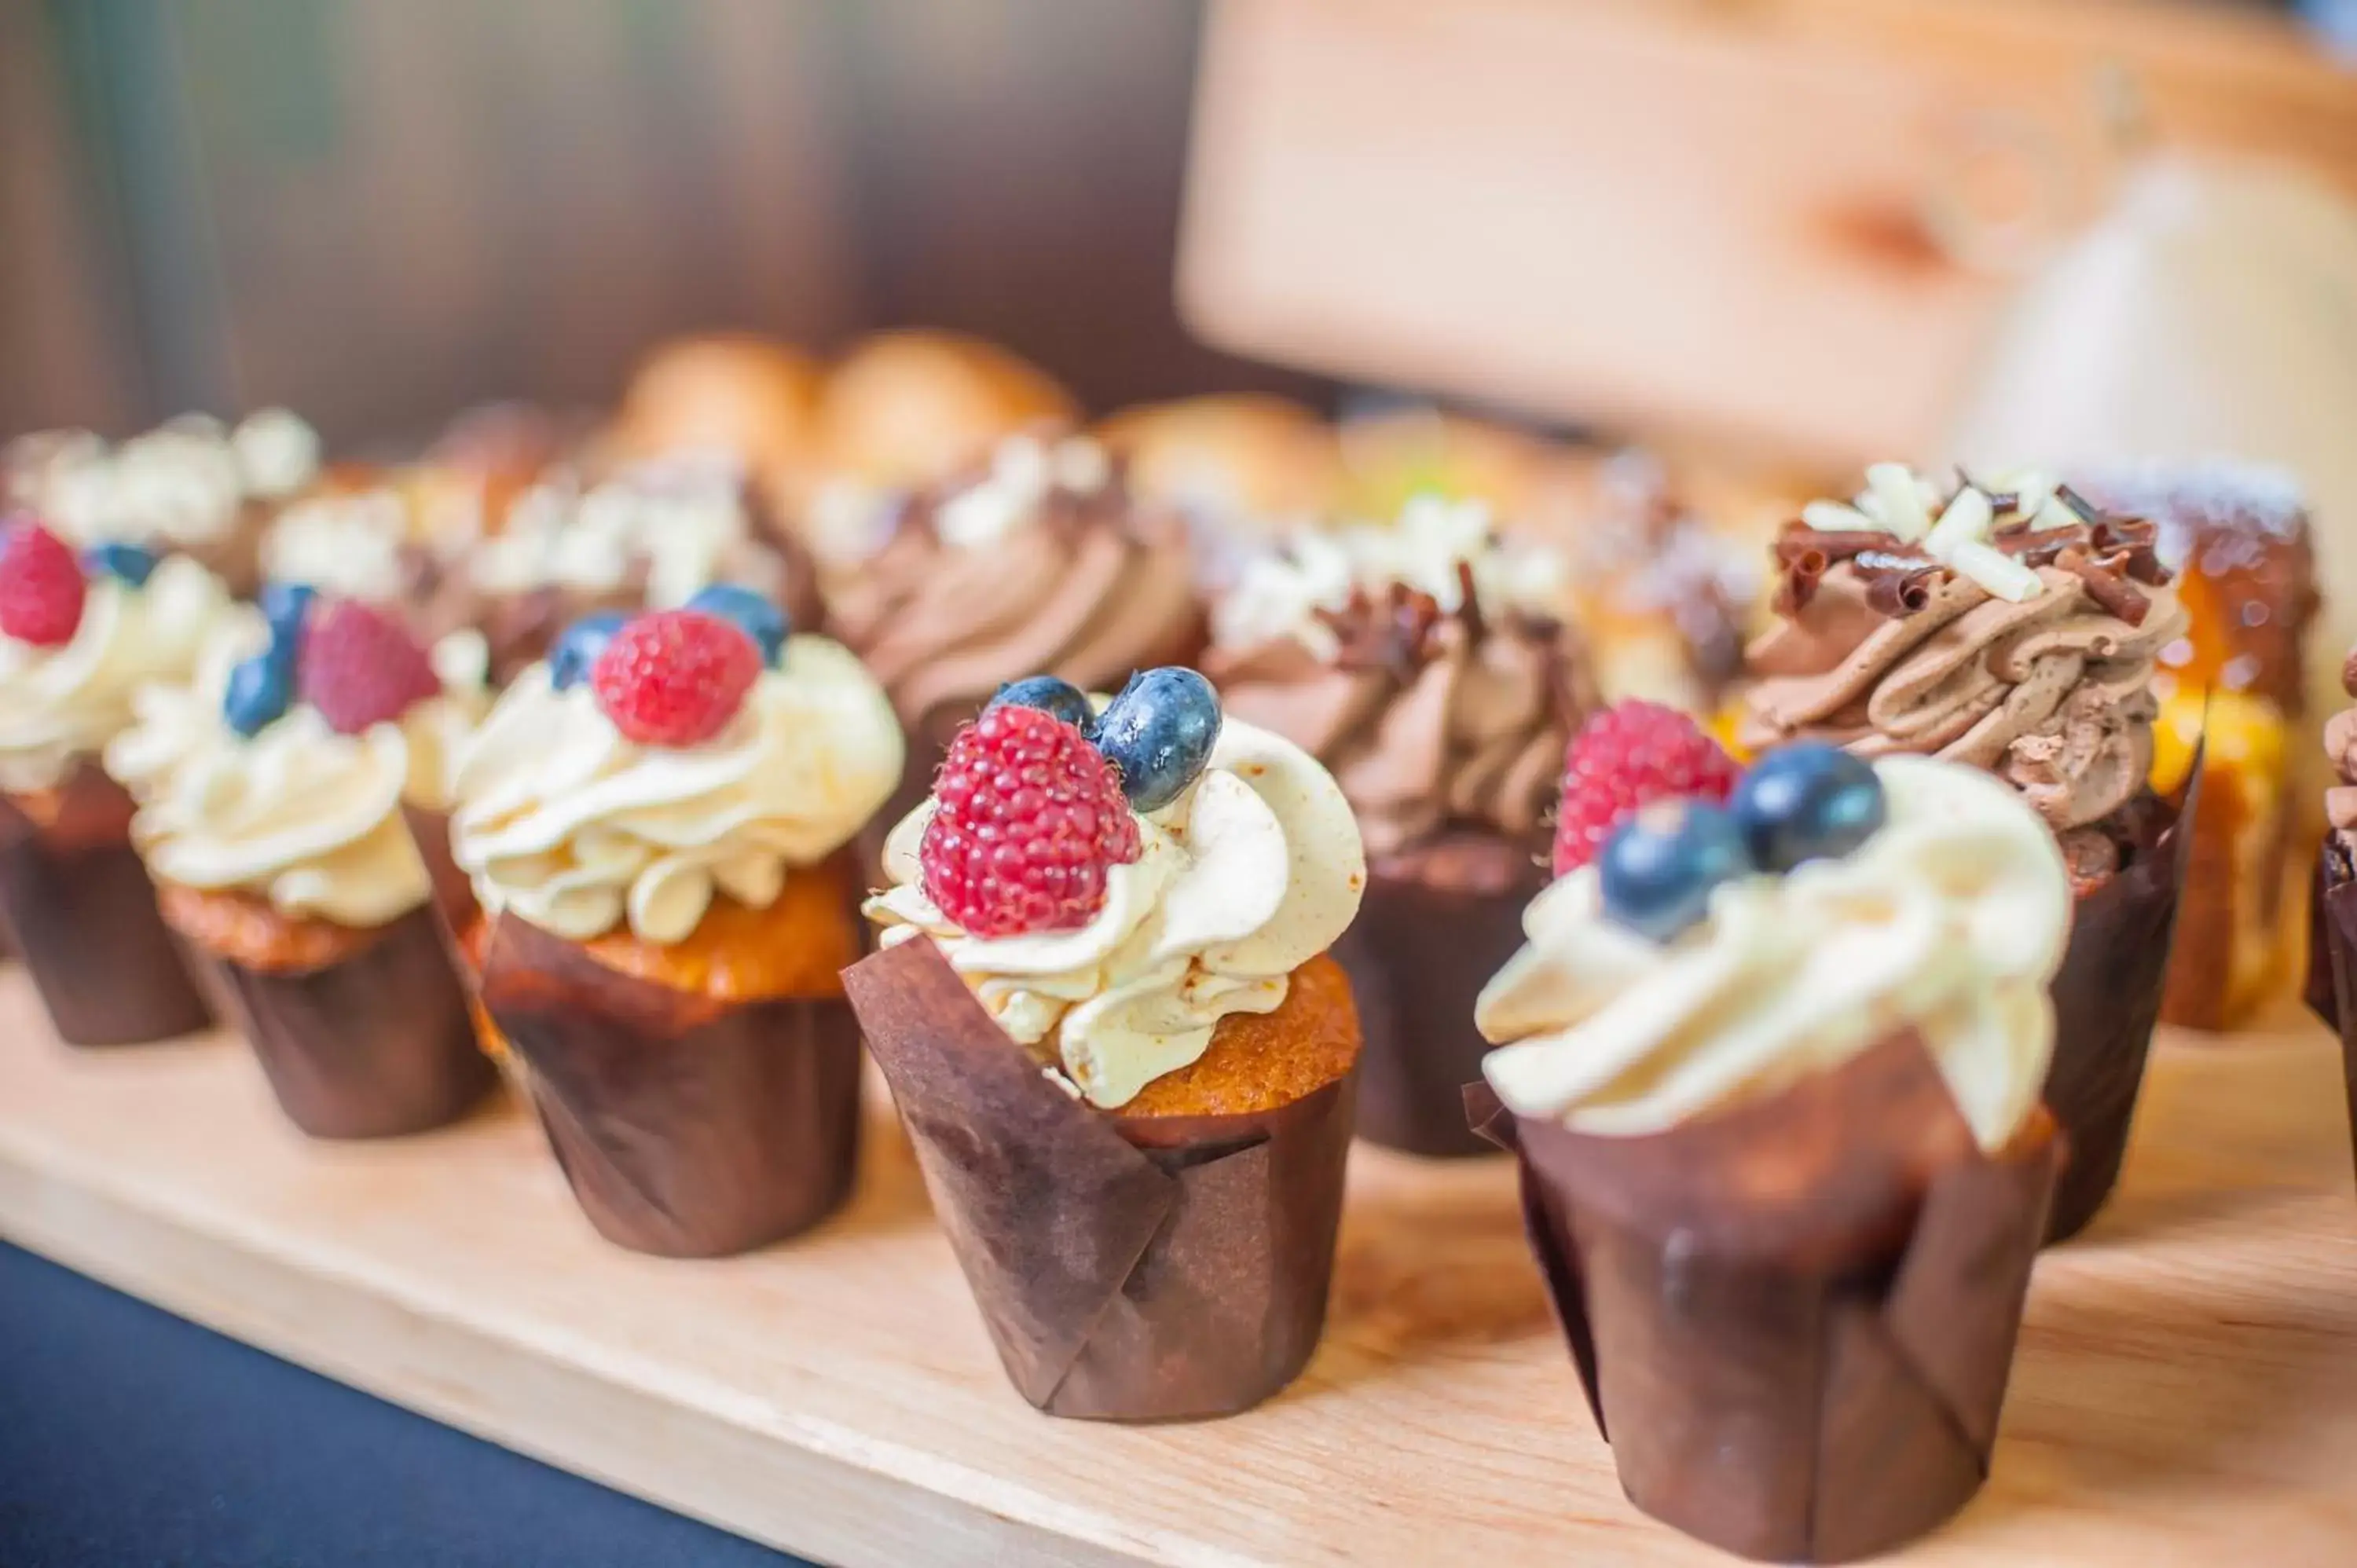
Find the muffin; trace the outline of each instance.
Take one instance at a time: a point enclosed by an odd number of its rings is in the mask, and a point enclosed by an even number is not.
[[[1342,1193],[1359,1033],[1348,982],[1325,950],[1355,914],[1365,873],[1358,832],[1339,787],[1308,753],[1269,732],[1221,718],[1215,696],[1199,674],[1149,671],[1102,711],[1053,678],[1023,682],[955,737],[935,794],[891,832],[887,887],[866,903],[884,945],[845,980],[923,1170],[929,1191],[1010,1380],[1026,1400],[1050,1415],[1129,1421],[1208,1417],[1243,1410],[1274,1394],[1300,1372],[1321,1332]]]
[[[887,543],[828,596],[833,627],[883,683],[909,738],[909,778],[895,803],[904,811],[920,798],[950,737],[1005,683],[1042,670],[1088,691],[1117,687],[1135,670],[1194,660],[1204,642],[1188,527],[1177,514],[1138,505],[1102,446],[1083,437],[1026,434],[1000,443],[985,468],[928,492],[912,503]]]
[[[1830,741],[1870,758],[1911,752],[1985,768],[2014,786],[2055,833],[2071,870],[2075,906],[2071,950],[2054,989],[2060,1026],[2046,1099],[2070,1135],[2073,1155],[2054,1204],[2054,1239],[2072,1234],[2092,1218],[2115,1182],[2158,1008],[2198,786],[2177,804],[2152,790],[2157,660],[2188,627],[2147,522],[2108,516],[2050,479],[2027,474],[1987,489],[1965,482],[1943,492],[1898,465],[1878,466],[1857,506],[1817,501],[1779,536],[1776,621],[1747,650],[1752,676],[1738,736],[1752,750],[1800,737]]]
[[[477,996],[485,1020],[514,1053],[560,1165],[594,1228],[621,1247],[669,1256],[716,1256],[746,1251],[808,1229],[838,1207],[849,1189],[858,1128],[859,1037],[839,976],[862,950],[858,875],[846,847],[899,780],[903,746],[888,701],[847,650],[818,635],[790,636],[777,607],[741,594],[695,608],[580,621],[507,690],[459,755],[449,838],[487,926],[459,938],[477,957]]]
[[[813,358],[795,347],[749,333],[717,333],[673,339],[653,349],[634,372],[616,417],[597,445],[607,464],[626,466],[651,459],[721,456],[734,459],[770,486],[799,485],[813,459],[823,372]]]
[[[0,533],[0,913],[61,1038],[73,1045],[100,1046],[165,1038],[201,1028],[209,1016],[157,908],[154,890],[131,841],[132,800],[100,765],[102,751],[135,718],[135,693],[146,682],[185,680],[231,605],[222,583],[189,556],[157,558],[142,546],[115,542],[78,555],[55,532],[22,518]]]
[[[1560,599],[1564,564],[1551,553],[1506,545],[1491,532],[1485,508],[1427,497],[1409,503],[1397,525],[1305,532],[1246,563],[1235,586],[1213,604],[1212,643],[1202,662],[1230,718],[1273,731],[1310,753],[1336,778],[1358,821],[1369,867],[1363,908],[1334,950],[1352,983],[1366,1041],[1360,1078],[1359,1132],[1375,1143],[1430,1156],[1477,1155],[1490,1148],[1465,1126],[1461,1093],[1487,1048],[1469,1021],[1474,994],[1520,943],[1520,910],[1544,882],[1549,824],[1567,741],[1598,703],[1584,647],[1552,613]]]
[[[1629,803],[1592,857],[1547,887],[1526,912],[1528,941],[1480,997],[1478,1024],[1497,1045],[1468,1107],[1519,1158],[1526,1224],[1594,1412],[1630,1498],[1645,1512],[1724,1550],[1771,1562],[1843,1562],[1882,1552],[1935,1527],[1967,1501],[1986,1476],[2029,1277],[2064,1143],[2039,1099],[2056,1026],[2047,988],[2069,939],[2072,895],[2055,838],[2017,790],[1978,768],[1899,754],[1866,760],[1806,741],[1766,755],[1717,801],[1681,796],[1661,780],[1662,754],[1632,755],[1615,771],[1566,779],[1566,798]]]
[[[2165,1022],[2210,1030],[2234,1028],[2275,993],[2297,941],[2283,891],[2299,832],[2292,736],[2309,731],[2303,650],[2320,602],[2306,497],[2289,474],[2254,465],[2216,461],[2098,470],[2077,482],[2096,504],[2153,521],[2157,553],[2177,575],[2175,586],[2190,618],[2185,637],[2160,650],[2156,685],[2161,703],[2155,787],[2168,789],[2184,778],[2194,744],[2203,743],[2202,811],[2191,834],[2187,882],[2161,1013]]]
[[[86,431],[51,432],[20,438],[0,455],[0,470],[10,506],[28,510],[77,549],[121,542],[192,556],[243,595],[259,584],[256,550],[261,530],[277,510],[312,487],[321,477],[319,437],[301,418],[281,408],[257,412],[232,428],[204,415],[188,415],[114,446]]]
[[[156,885],[164,916],[191,952],[217,1003],[252,1045],[285,1114],[304,1132],[318,1138],[371,1138],[418,1133],[458,1118],[492,1085],[494,1073],[475,1046],[464,994],[449,964],[432,906],[436,879],[409,831],[404,808],[443,809],[454,748],[486,703],[479,638],[455,641],[429,654],[394,614],[354,601],[315,602],[306,591],[270,591],[265,610],[243,609],[215,634],[191,683],[147,686],[137,696],[137,720],[107,746],[106,767],[139,803],[131,836]]]

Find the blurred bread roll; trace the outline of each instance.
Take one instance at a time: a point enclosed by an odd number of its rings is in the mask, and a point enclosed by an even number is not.
[[[863,341],[827,376],[817,409],[819,458],[827,474],[880,490],[916,489],[982,464],[1001,439],[1028,425],[1072,424],[1078,412],[1069,393],[1044,371],[1008,351],[974,337],[939,330],[906,329],[876,334]]]
[[[1511,427],[1425,407],[1351,417],[1339,429],[1346,508],[1355,515],[1380,519],[1396,517],[1405,503],[1417,494],[1430,493],[1485,502],[1501,525],[1510,529],[1559,526],[1562,514],[1577,507],[1566,495],[1576,496],[1592,485],[1595,465],[1591,456]]]
[[[676,338],[655,349],[634,374],[598,456],[614,466],[683,453],[724,452],[738,456],[755,473],[781,489],[789,487],[812,461],[823,374],[815,359],[791,345],[750,333],[722,333]]]
[[[1274,395],[1244,393],[1199,397],[1124,410],[1103,422],[1097,433],[1108,449],[1125,461],[1132,491],[1146,500],[1176,508],[1208,522],[1243,532],[1265,532],[1327,515],[1336,500],[1341,474],[1333,430],[1308,408]]]

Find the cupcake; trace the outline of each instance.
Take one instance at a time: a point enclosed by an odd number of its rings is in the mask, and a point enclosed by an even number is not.
[[[99,1046],[166,1038],[203,1027],[209,1014],[158,912],[154,890],[130,839],[134,803],[100,764],[102,751],[134,719],[135,693],[146,682],[185,680],[231,604],[221,582],[188,556],[156,557],[141,546],[113,542],[78,556],[56,533],[21,517],[0,532],[0,912],[61,1037],[72,1045]]]
[[[933,795],[891,832],[885,889],[866,903],[883,944],[845,980],[921,1165],[931,1196],[1011,1381],[1036,1408],[1059,1416],[1135,1421],[1219,1416],[1269,1398],[1300,1372],[1321,1332],[1342,1193],[1359,1033],[1348,981],[1325,950],[1354,917],[1365,872],[1357,829],[1340,788],[1310,755],[1275,734],[1222,717],[1209,684],[1188,670],[1148,671],[1103,710],[1052,677],[1022,682],[955,737]]]
[[[417,1133],[459,1117],[492,1085],[432,908],[436,879],[406,825],[405,808],[443,809],[454,748],[485,703],[479,639],[457,639],[429,655],[394,614],[354,601],[315,602],[307,589],[276,587],[215,633],[192,683],[147,686],[137,697],[137,720],[107,746],[106,767],[139,803],[131,835],[156,883],[165,917],[190,950],[218,1004],[250,1041],[287,1117],[313,1137],[367,1138]]]
[[[84,431],[51,432],[18,439],[0,457],[8,502],[35,513],[76,549],[122,542],[191,555],[242,594],[257,585],[256,548],[262,530],[276,510],[311,488],[321,477],[319,438],[307,424],[285,409],[257,412],[232,428],[204,415],[188,415],[115,446]]]
[[[1884,1552],[1935,1527],[1970,1498],[1986,1476],[2028,1284],[2064,1144],[2039,1097],[2055,1033],[2047,987],[2070,936],[2072,887],[2055,837],[2017,789],[1978,768],[1895,753],[1870,763],[1827,745],[1805,742],[1769,753],[1718,801],[1677,793],[1659,749],[1566,781],[1566,812],[1626,806],[1591,857],[1542,892],[1525,915],[1528,941],[1480,995],[1477,1022],[1497,1046],[1468,1107],[1519,1158],[1526,1224],[1593,1411],[1631,1500],[1655,1518],[1727,1551],[1770,1562],[1842,1562]]]
[[[910,506],[886,543],[829,596],[834,627],[882,682],[910,739],[909,778],[896,803],[905,809],[920,799],[951,736],[1005,683],[1042,670],[1088,691],[1117,687],[1135,670],[1193,660],[1203,644],[1188,527],[1176,513],[1138,507],[1103,447],[1089,439],[1032,434],[1002,442],[985,470],[927,493]]]
[[[2326,724],[2322,741],[2333,779],[2324,796],[2329,830],[2320,850],[2313,883],[2307,998],[2313,1010],[2341,1035],[2352,1129],[2357,1129],[2357,706],[2337,712]],[[2357,699],[2357,650],[2353,650],[2341,670],[2344,691]]]
[[[449,843],[482,908],[482,929],[465,934],[484,1019],[514,1054],[559,1162],[594,1228],[621,1247],[675,1257],[740,1252],[806,1230],[838,1207],[849,1189],[857,1133],[860,1039],[838,975],[862,950],[856,860],[846,847],[899,780],[903,744],[885,695],[845,649],[818,635],[792,635],[778,608],[741,590],[724,590],[688,608],[579,622],[506,691],[459,755]]]
[[[1314,756],[1336,778],[1363,835],[1369,875],[1361,917],[1334,948],[1356,994],[1366,1046],[1360,1076],[1359,1132],[1378,1144],[1427,1155],[1479,1155],[1490,1148],[1465,1126],[1461,1095],[1487,1047],[1469,1023],[1474,994],[1519,944],[1521,909],[1545,881],[1549,824],[1567,741],[1597,703],[1584,647],[1553,614],[1562,596],[1563,563],[1553,554],[1501,542],[1480,505],[1425,498],[1408,504],[1396,525],[1298,533],[1280,549],[1248,559],[1234,587],[1213,605],[1211,646],[1203,661],[1230,718],[1275,732]]]
[[[2071,870],[2075,904],[2071,949],[2054,990],[2060,1026],[2046,1099],[2070,1135],[2072,1157],[2053,1207],[2054,1239],[2072,1234],[2093,1218],[2116,1180],[2161,994],[2197,789],[2175,804],[2152,790],[2157,659],[2186,631],[2187,618],[2155,553],[2151,524],[2107,516],[2053,481],[2028,475],[1990,489],[1965,482],[1944,493],[1898,465],[1878,465],[1856,505],[1816,501],[1779,536],[1776,622],[1747,650],[1753,677],[1738,735],[1752,750],[1800,737],[1830,741],[1868,758],[1914,753],[1984,768],[2011,784],[2054,832]]]
[[[2152,521],[2157,553],[2176,574],[2175,586],[2190,620],[2184,636],[2160,650],[2156,685],[2161,704],[2155,785],[2166,789],[2183,779],[2195,744],[2203,745],[2202,811],[2190,836],[2189,866],[2161,1014],[2164,1022],[2215,1031],[2235,1027],[2277,993],[2295,940],[2284,890],[2300,829],[2292,736],[2309,732],[2303,650],[2319,605],[2310,522],[2302,489],[2288,473],[2257,465],[2214,461],[2101,469],[2074,481],[2099,506]]]

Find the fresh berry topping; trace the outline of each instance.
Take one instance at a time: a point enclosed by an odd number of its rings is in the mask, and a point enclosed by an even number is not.
[[[35,647],[58,647],[70,641],[81,621],[87,590],[81,565],[71,550],[57,535],[28,520],[10,526],[0,542],[0,632]]]
[[[274,581],[263,585],[256,601],[275,641],[282,642],[291,649],[299,648],[301,633],[307,612],[317,596],[316,589],[307,582]]]
[[[1130,806],[1141,812],[1156,811],[1176,800],[1201,773],[1216,742],[1223,721],[1219,700],[1209,681],[1193,670],[1165,666],[1134,675],[1097,721],[1093,740],[1118,772]]]
[[[297,690],[303,700],[317,708],[337,733],[358,736],[376,724],[395,721],[414,703],[438,694],[442,688],[426,651],[396,613],[355,600],[335,600],[310,613],[302,633]]]
[[[1087,696],[1072,684],[1052,675],[1039,675],[1001,685],[988,706],[1013,705],[1046,712],[1080,730],[1084,736],[1092,736],[1096,725],[1095,710]]]
[[[1782,873],[1810,859],[1839,857],[1858,847],[1882,825],[1886,812],[1883,787],[1870,764],[1832,745],[1801,741],[1764,754],[1746,772],[1734,793],[1730,806],[1754,860],[1762,869]]]
[[[955,736],[935,782],[935,811],[919,851],[925,893],[952,923],[975,937],[995,938],[1083,927],[1104,906],[1110,867],[1134,861],[1142,851],[1139,831],[1114,768],[1077,728],[1042,710],[1004,703],[991,707]]]
[[[734,622],[698,610],[678,609],[638,617],[618,632],[595,661],[590,678],[600,708],[626,738],[640,744],[673,747],[695,746],[719,733],[733,717],[761,672],[761,656],[754,641]]]
[[[791,629],[789,618],[780,607],[756,591],[737,585],[720,584],[704,588],[688,600],[685,607],[732,621],[755,641],[766,667],[777,669]]]
[[[1654,800],[1621,821],[1607,838],[1597,858],[1598,891],[1604,913],[1615,922],[1656,940],[1668,940],[1701,918],[1706,913],[1710,894],[1719,884],[1754,870],[1741,832],[1729,811],[1694,799]]]
[[[250,738],[285,714],[293,702],[295,683],[294,660],[274,642],[270,650],[242,660],[231,669],[223,701],[223,717],[231,728],[241,736]]]
[[[126,542],[107,542],[91,546],[84,551],[82,560],[86,573],[102,573],[114,577],[132,586],[144,586],[158,562],[155,552],[142,545]]]
[[[568,624],[549,652],[551,683],[559,691],[569,689],[588,679],[600,655],[631,618],[620,612],[606,611],[584,616]]]
[[[1592,861],[1619,821],[1642,806],[1663,799],[1695,798],[1716,804],[1727,800],[1740,772],[1728,753],[1685,715],[1655,703],[1625,701],[1590,718],[1567,746],[1554,850],[1554,871],[1558,877]]]

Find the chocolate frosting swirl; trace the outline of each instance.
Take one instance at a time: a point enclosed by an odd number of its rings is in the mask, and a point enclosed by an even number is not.
[[[1777,547],[1786,575],[1776,624],[1751,645],[1747,659],[1756,678],[1738,732],[1740,743],[1755,748],[1804,737],[1833,741],[1868,757],[1908,752],[1978,765],[2007,779],[2058,832],[2093,824],[2123,808],[2143,789],[2152,762],[2155,657],[2186,630],[2187,618],[2150,557],[2147,530],[2102,520],[2060,527],[1998,526],[1991,546],[2035,572],[2037,588],[2007,597],[1889,533],[1789,527]]]
[[[1289,635],[1211,650],[1204,662],[1230,715],[1281,734],[1316,757],[1333,773],[1356,813],[1369,856],[1378,862],[1405,854],[1450,832],[1469,830],[1536,847],[1543,843],[1569,736],[1598,703],[1583,649],[1566,627],[1520,614],[1488,618],[1469,591],[1456,612],[1443,612],[1431,596],[1395,584],[1379,592],[1358,591],[1347,607],[1324,618],[1336,634],[1330,656]]]
[[[946,725],[968,717],[1004,682],[1046,671],[1090,691],[1114,689],[1135,669],[1191,660],[1202,643],[1189,532],[1179,516],[1135,506],[1117,473],[1065,461],[1034,483],[1009,478],[1005,457],[993,475],[917,499],[882,548],[852,575],[830,606],[834,631],[866,660],[912,735],[946,739]],[[974,513],[1004,511],[977,525]]]

